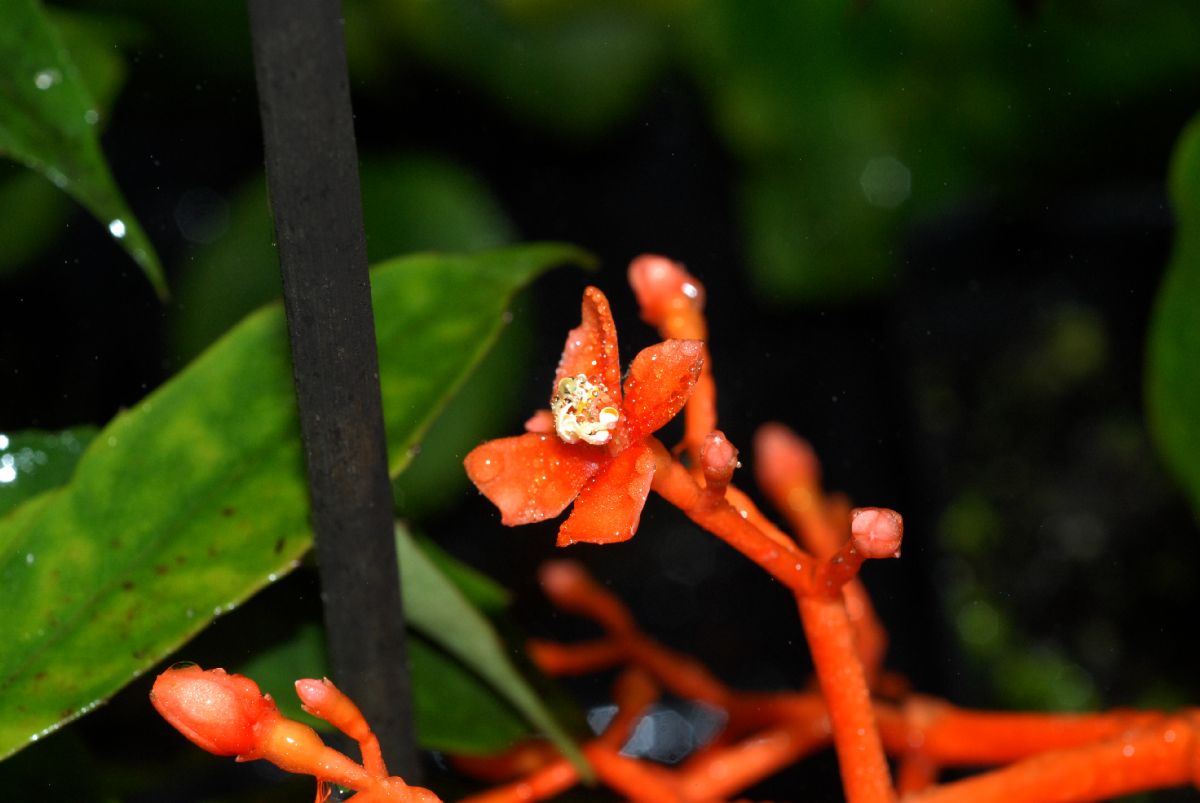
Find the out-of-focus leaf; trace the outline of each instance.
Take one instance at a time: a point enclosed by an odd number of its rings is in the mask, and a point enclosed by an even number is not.
[[[1170,172],[1170,189],[1177,222],[1174,250],[1154,308],[1148,344],[1146,386],[1149,423],[1157,447],[1167,465],[1186,492],[1196,513],[1200,517],[1200,327],[1197,323],[1200,306],[1200,118],[1195,118],[1184,131],[1176,148]]]
[[[1188,36],[1200,22],[1200,6],[1185,0],[1165,1],[1152,15],[1125,4],[1041,3],[1031,23],[1007,0],[968,4],[942,0],[919,4],[885,1],[848,6],[836,3],[749,3],[738,0],[714,0],[683,7],[672,28],[680,53],[705,94],[717,128],[740,166],[740,208],[752,275],[762,294],[780,301],[837,301],[887,290],[897,268],[895,236],[910,219],[1020,191],[1030,175],[1095,176],[1096,166],[1117,158],[1122,143],[1094,135],[1095,122],[1118,108],[1138,107],[1177,92],[1178,76],[1200,70],[1200,53]]]
[[[0,517],[32,497],[67,482],[85,448],[95,436],[97,429],[88,425],[55,432],[31,430],[0,433]]]
[[[532,124],[578,138],[595,138],[607,132],[641,101],[663,62],[662,20],[645,13],[653,4],[643,4],[639,14],[611,3],[482,3],[466,0],[430,3],[419,0],[391,0],[364,7],[377,21],[376,28],[393,31],[403,44],[403,49],[440,68],[483,86],[489,93]]]
[[[282,309],[272,305],[250,317],[177,376],[101,431],[81,458],[71,482],[21,504],[0,521],[0,623],[0,757],[92,709],[223,613],[290,568],[310,544],[305,483]],[[385,263],[372,276],[385,424],[393,474],[407,466],[411,446],[496,337],[506,305],[517,288],[556,263],[588,261],[582,251],[566,245],[539,244],[466,255],[418,255]]]
[[[574,763],[584,777],[591,777],[590,769],[582,755],[552,714],[524,680],[510,660],[501,641],[488,622],[420,550],[402,527],[397,527],[396,538],[406,619],[408,623],[449,653],[461,660],[487,681],[532,724],[555,743],[559,750]]]
[[[369,256],[377,261],[405,253],[430,250],[467,251],[493,247],[512,241],[512,229],[487,187],[464,168],[446,160],[422,155],[397,158],[368,157],[361,162],[361,183]],[[175,292],[178,303],[173,323],[174,350],[181,360],[195,355],[251,310],[280,296],[280,275],[264,178],[260,175],[233,192],[228,202],[228,227],[213,242],[197,245],[189,259],[180,266]]]
[[[72,207],[61,191],[39,174],[17,166],[0,165],[0,268],[2,272],[26,264],[48,246],[63,230]],[[79,69],[80,76],[93,98],[100,117],[98,127],[103,127],[110,107],[125,79],[124,62],[113,47],[113,39],[127,40],[131,34],[122,26],[116,31],[117,22],[84,15],[56,11],[51,17]]]
[[[36,0],[5,0],[4,24],[0,26],[0,145],[0,152],[43,174],[88,209],[140,266],[160,296],[166,296],[166,285],[156,252],[116,186],[100,148],[97,129],[101,113],[58,29],[52,23]]]
[[[427,639],[410,631],[408,646],[412,685],[414,690],[414,722],[418,743],[425,749],[472,754],[492,753],[512,746],[515,742],[531,733],[530,727],[518,712],[505,702],[495,688]]]
[[[468,601],[486,614],[491,615],[500,613],[508,606],[511,600],[509,592],[493,579],[444,551],[432,539],[425,537],[417,537],[418,546],[425,556],[445,577],[449,579]]]
[[[72,207],[66,196],[37,173],[14,165],[0,164],[0,244],[0,271],[10,271],[26,264],[44,250],[62,232]]]

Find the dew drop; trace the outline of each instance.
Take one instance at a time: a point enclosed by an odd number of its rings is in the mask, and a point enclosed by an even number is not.
[[[122,220],[118,218],[111,221],[108,225],[109,232],[114,237],[118,239],[124,238],[127,232],[126,225]]]
[[[479,483],[487,483],[499,476],[503,468],[503,460],[499,455],[495,455],[485,458],[482,462],[477,464],[475,470],[475,480]]]
[[[38,71],[34,76],[34,84],[38,90],[47,90],[61,82],[62,76],[58,70],[53,68],[48,68]]]
[[[1122,755],[1127,758],[1134,756],[1135,752],[1135,746],[1132,744],[1127,744],[1122,747]]]
[[[16,480],[18,473],[15,463],[15,457],[9,453],[0,457],[0,484],[5,484],[10,483]]]
[[[99,112],[95,109],[87,109],[84,114],[84,121],[89,125],[93,125],[97,124],[100,118]]]
[[[34,553],[27,553],[25,557],[25,561],[26,565],[33,565],[36,559]]]

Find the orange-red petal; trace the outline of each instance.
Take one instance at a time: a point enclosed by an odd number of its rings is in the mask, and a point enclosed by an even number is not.
[[[604,384],[613,401],[619,405],[621,393],[620,382],[620,367],[616,329],[608,301],[602,292],[593,286],[585,289],[582,305],[582,323],[569,332],[555,378],[555,389],[561,379],[582,374],[592,381],[598,381]]]
[[[625,416],[626,436],[629,441],[638,441],[662,427],[683,408],[699,376],[703,361],[703,342],[694,340],[668,340],[643,350],[634,359],[625,382],[623,410]]]
[[[527,433],[523,435],[486,442],[470,452],[464,462],[468,475],[482,493],[500,509],[503,524],[511,526],[535,522],[554,517],[563,511],[589,479],[609,459],[603,450],[589,446],[565,444],[553,434]]]
[[[628,447],[592,478],[579,494],[571,514],[559,530],[558,545],[563,546],[578,542],[601,544],[628,540],[636,531],[642,510],[649,492],[655,469],[655,460],[652,450],[645,442],[637,442]]]

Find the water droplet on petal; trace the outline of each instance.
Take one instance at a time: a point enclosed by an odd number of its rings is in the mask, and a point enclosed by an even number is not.
[[[483,484],[490,482],[500,475],[503,469],[503,458],[497,454],[493,454],[476,464],[474,480],[478,483]]]

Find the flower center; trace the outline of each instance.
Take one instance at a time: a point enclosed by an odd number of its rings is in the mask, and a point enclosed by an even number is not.
[[[620,412],[612,403],[612,397],[603,383],[593,383],[583,373],[572,377],[564,377],[558,383],[551,400],[551,410],[555,418],[555,428],[560,439],[567,443],[572,444],[582,441],[592,445],[602,445],[610,441],[614,429],[620,418]]]

